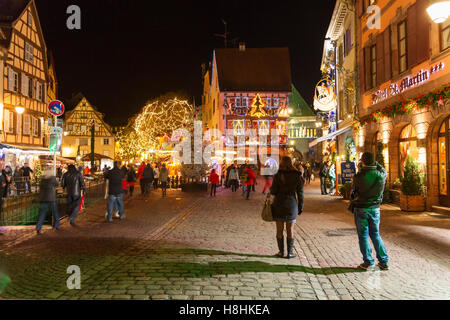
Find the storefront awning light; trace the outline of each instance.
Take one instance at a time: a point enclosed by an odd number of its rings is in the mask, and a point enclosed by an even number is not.
[[[431,5],[426,10],[433,22],[438,23],[442,23],[446,21],[450,15],[450,1],[446,1],[438,0]]]

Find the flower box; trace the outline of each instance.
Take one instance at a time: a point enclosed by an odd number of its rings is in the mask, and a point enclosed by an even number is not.
[[[425,211],[425,199],[423,195],[405,195],[401,194],[400,197],[400,207],[402,211],[413,212],[420,212]]]

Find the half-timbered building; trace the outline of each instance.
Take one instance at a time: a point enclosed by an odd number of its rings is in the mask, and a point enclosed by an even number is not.
[[[39,154],[49,154],[45,134],[45,120],[47,116],[47,94],[48,76],[47,51],[45,42],[34,0],[1,0],[0,5],[0,46],[5,53],[0,66],[0,74],[3,78],[0,97],[1,149],[2,160],[13,166],[25,163],[33,165]]]
[[[104,120],[104,115],[94,106],[87,100],[83,94],[79,93],[70,100],[67,104],[68,110],[65,115],[64,128],[64,134],[62,144],[62,156],[68,158],[76,158],[78,162],[82,161],[83,157],[91,153],[91,128],[93,123],[95,127],[94,150],[96,158],[100,160],[100,164],[102,168],[105,164],[112,167],[115,154],[115,137],[111,128]]]
[[[232,148],[239,151],[238,161],[248,160],[254,163],[262,163],[251,152],[262,147],[267,147],[269,157],[273,140],[272,132],[278,130],[278,142],[281,154],[287,148],[288,142],[287,122],[289,115],[289,95],[291,91],[291,78],[290,61],[288,48],[247,48],[242,43],[239,48],[215,49],[210,71],[204,73],[204,89],[202,113],[203,130],[213,129],[220,130],[221,136],[213,133],[215,139],[221,140],[222,147],[228,149]],[[248,132],[255,132],[257,134],[249,137]],[[245,155],[241,151],[245,149]]]

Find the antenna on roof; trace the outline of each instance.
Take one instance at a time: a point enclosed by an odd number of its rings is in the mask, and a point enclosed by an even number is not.
[[[225,30],[223,34],[214,34],[214,36],[224,38],[224,44],[225,48],[227,48],[228,38],[229,31],[228,33],[227,30],[227,22],[223,19],[221,19],[224,25],[224,28]]]

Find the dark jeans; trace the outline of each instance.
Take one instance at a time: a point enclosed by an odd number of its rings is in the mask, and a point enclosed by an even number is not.
[[[151,188],[152,182],[152,180],[144,180],[144,193],[146,196],[150,195]]]
[[[230,183],[232,190],[232,192],[236,192],[238,188],[238,181],[235,179],[231,180],[230,179]]]
[[[369,241],[369,236],[376,251],[376,256],[379,262],[383,264],[387,264],[389,259],[384,243],[379,233],[380,215],[380,208],[374,208],[372,209],[354,208],[354,216],[358,234],[360,250],[363,256],[363,261],[370,265],[374,264],[374,260],[372,257],[372,250]]]
[[[158,189],[158,180],[160,179],[156,178],[155,178],[153,182],[154,188],[155,190]]]
[[[133,186],[129,186],[129,193],[130,197],[132,197],[134,190],[135,187]]]
[[[52,202],[41,202],[36,229],[39,231],[41,230],[48,211],[51,210],[53,217],[53,222],[52,224],[54,228],[59,228],[60,224],[60,218],[56,201]]]
[[[140,186],[141,190],[141,195],[144,195],[145,191],[145,186],[144,179],[139,179]]]
[[[215,197],[216,193],[217,185],[215,184],[211,184],[211,192],[210,194],[212,197],[213,193]]]
[[[75,196],[68,195],[67,198],[67,207],[68,213],[70,220],[71,223],[74,223],[77,217],[79,212],[79,208],[81,201],[81,195]]]
[[[166,196],[167,186],[167,181],[163,181],[161,182],[162,194],[164,196]]]
[[[322,194],[327,194],[326,181],[326,177],[320,177],[321,195]]]
[[[246,192],[246,198],[249,199],[251,191],[252,191],[252,185],[247,185],[245,186]]]

